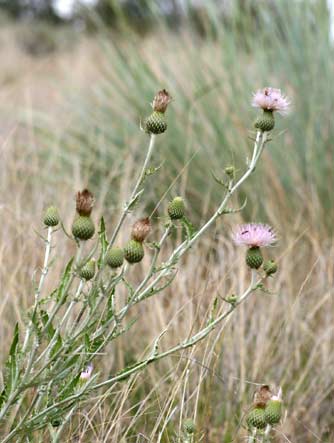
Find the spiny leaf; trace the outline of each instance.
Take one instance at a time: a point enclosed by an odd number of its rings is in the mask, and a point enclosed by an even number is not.
[[[52,324],[50,322],[48,325],[49,317],[47,311],[41,310],[41,319],[44,326],[45,326],[48,324],[46,331],[47,334],[49,339],[50,339],[54,336],[55,330]]]
[[[98,261],[98,268],[100,269],[102,265],[103,261],[103,259],[107,250],[108,244],[108,242],[106,234],[105,222],[103,216],[100,221],[99,234],[100,243],[101,247],[101,252]]]
[[[67,294],[63,293],[71,277],[71,272],[74,259],[72,257],[71,259],[68,263],[63,274],[61,278],[61,283],[57,291],[57,301],[58,301],[62,300],[63,304],[66,300]]]

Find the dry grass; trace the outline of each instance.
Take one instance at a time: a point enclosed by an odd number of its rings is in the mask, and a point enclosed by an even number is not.
[[[315,195],[310,198],[298,170],[292,171],[296,191],[304,211],[299,214],[292,211],[286,192],[279,179],[279,166],[267,152],[263,158],[265,174],[257,179],[264,184],[260,198],[266,209],[267,221],[276,227],[280,234],[279,246],[267,252],[279,261],[279,274],[269,282],[270,294],[258,292],[228,321],[213,333],[209,340],[193,349],[165,360],[84,404],[70,428],[65,442],[173,442],[183,418],[196,417],[199,441],[215,443],[245,440],[240,422],[257,384],[270,383],[283,386],[286,409],[286,417],[275,440],[281,442],[332,442],[334,438],[333,405],[333,331],[334,241],[317,213],[322,204]],[[92,41],[81,42],[74,52],[53,55],[46,59],[34,60],[22,55],[14,46],[1,51],[2,64],[6,67],[0,78],[2,125],[1,159],[2,171],[0,179],[2,226],[0,233],[1,289],[0,317],[1,321],[0,336],[3,351],[7,350],[15,321],[25,322],[25,313],[31,302],[33,272],[41,263],[42,243],[35,231],[41,231],[41,214],[46,204],[55,199],[67,227],[72,221],[74,191],[85,184],[87,167],[74,152],[61,151],[61,137],[48,145],[30,125],[23,127],[19,123],[23,116],[26,122],[35,109],[52,116],[54,129],[60,133],[76,119],[66,108],[64,90],[86,91],[93,79],[100,78],[101,51]],[[101,356],[95,368],[101,372],[101,379],[146,352],[161,330],[168,329],[161,343],[166,348],[187,336],[193,328],[198,328],[218,295],[220,310],[224,303],[221,297],[242,291],[250,277],[244,265],[244,251],[235,248],[230,241],[230,226],[241,220],[241,216],[233,215],[219,221],[202,242],[194,248],[183,262],[176,280],[164,294],[141,305],[132,315],[138,319],[132,330],[109,349],[107,355]],[[96,218],[104,211],[110,232],[116,208],[108,206],[110,192],[117,192],[123,202],[129,192],[137,161],[146,142],[144,134],[129,138],[130,152],[115,160],[98,191]],[[64,259],[73,252],[73,244],[59,232],[57,236],[57,258],[51,270],[55,279],[63,267]],[[59,180],[63,157],[67,155],[68,171]],[[197,189],[193,189],[188,200],[189,209],[195,202]],[[150,195],[159,200],[161,194],[159,188],[150,190]],[[106,150],[107,142],[96,135],[96,141]],[[180,81],[186,89],[187,76],[179,74]],[[128,232],[125,228],[119,240],[125,240]],[[252,212],[255,217],[259,209],[255,203]],[[211,183],[207,191],[207,199],[211,198]],[[119,187],[114,191],[112,187],[116,178]],[[203,212],[209,211],[212,204],[208,204]],[[158,146],[163,149],[163,137]],[[158,226],[151,236],[157,236]],[[54,280],[50,278],[50,290]]]

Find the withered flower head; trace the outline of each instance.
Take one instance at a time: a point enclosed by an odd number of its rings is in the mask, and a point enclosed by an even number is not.
[[[147,217],[148,218],[143,218],[136,221],[133,226],[132,229],[131,235],[133,240],[135,240],[142,243],[150,232],[151,228],[151,224],[149,218]]]
[[[255,392],[254,396],[253,403],[255,407],[265,407],[267,403],[270,399],[272,395],[272,393],[269,386],[267,385],[263,385]]]
[[[159,91],[154,98],[152,105],[154,111],[160,112],[163,113],[166,111],[168,104],[172,101],[172,97],[169,94],[164,88],[163,90]]]
[[[95,202],[93,195],[88,189],[84,189],[83,191],[78,191],[76,195],[76,209],[79,214],[80,215],[84,216],[88,216],[91,214],[94,204],[94,200]]]

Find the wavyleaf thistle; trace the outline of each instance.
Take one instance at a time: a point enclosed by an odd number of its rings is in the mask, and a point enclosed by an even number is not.
[[[257,91],[253,96],[252,106],[259,108],[263,110],[263,114],[257,118],[254,124],[255,128],[263,132],[270,131],[273,129],[275,125],[274,112],[277,112],[285,116],[289,111],[290,105],[290,101],[281,93],[280,89],[270,88],[272,87],[267,87]]]
[[[92,193],[87,189],[83,189],[85,190],[77,192],[76,197],[76,210],[78,214],[77,218],[74,221],[72,227],[72,233],[74,237],[80,240],[88,240],[93,236],[95,231],[95,227],[93,222],[90,217],[94,204],[94,198]]]
[[[168,106],[172,99],[168,92],[164,89],[159,91],[154,98],[152,105],[153,113],[148,117],[144,121],[144,129],[147,133],[154,134],[160,134],[166,131],[167,127],[167,123],[164,115]]]

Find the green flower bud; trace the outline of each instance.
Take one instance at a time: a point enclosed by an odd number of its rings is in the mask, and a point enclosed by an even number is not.
[[[234,178],[235,176],[235,170],[234,166],[227,166],[224,170],[225,174],[231,178]]]
[[[267,276],[269,276],[276,273],[278,268],[278,267],[275,261],[271,260],[270,260],[265,263],[264,264],[263,268]]]
[[[121,266],[122,266],[124,259],[124,252],[122,248],[118,247],[111,247],[107,252],[105,258],[106,264],[110,266],[112,268],[117,268]]]
[[[154,111],[151,115],[144,120],[144,126],[145,132],[155,134],[160,134],[166,131],[167,127],[167,123],[164,114],[161,112]]]
[[[44,224],[49,227],[53,227],[58,225],[60,220],[57,208],[53,206],[51,206],[45,211],[44,220]]]
[[[175,220],[183,218],[183,217],[185,213],[185,209],[184,200],[180,196],[176,197],[169,203],[168,208],[168,213],[171,219]]]
[[[249,267],[253,269],[257,269],[260,268],[263,262],[263,257],[261,251],[259,247],[252,247],[248,249],[246,256],[246,263]]]
[[[254,124],[254,127],[259,130],[263,132],[270,131],[274,128],[275,124],[274,115],[273,116],[273,111],[269,110],[263,110],[263,114],[257,118]]]
[[[195,429],[195,424],[192,419],[186,419],[183,424],[183,429],[186,434],[190,434],[191,435],[195,433],[196,427]]]
[[[130,263],[137,263],[141,261],[143,259],[144,255],[144,249],[142,243],[132,239],[127,244],[124,249],[124,255],[126,260]]]
[[[258,407],[254,407],[248,414],[246,420],[247,424],[249,428],[263,429],[265,428],[267,423],[266,424],[265,415],[264,417],[265,412],[264,408]]]
[[[79,215],[75,220],[72,226],[72,233],[74,237],[80,240],[87,240],[91,238],[94,234],[95,230],[94,224],[90,217],[90,216]]]
[[[94,277],[95,273],[95,260],[93,259],[91,259],[81,268],[79,273],[80,277],[81,278],[88,281],[89,280],[90,280]]]
[[[269,400],[267,404],[264,413],[265,422],[271,425],[274,425],[280,422],[282,415],[282,401],[276,397],[274,397],[270,400]]]

